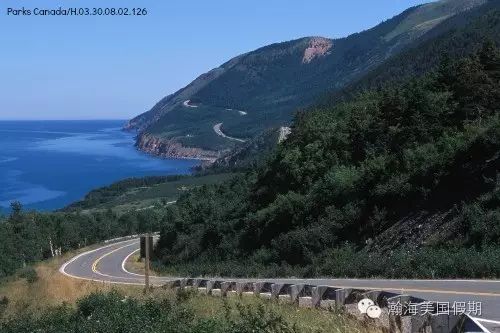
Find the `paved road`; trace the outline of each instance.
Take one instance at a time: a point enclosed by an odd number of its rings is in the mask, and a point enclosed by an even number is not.
[[[481,323],[496,332],[500,330],[500,280],[392,280],[370,279],[271,279],[266,281],[293,283],[302,283],[318,285],[328,285],[334,287],[369,289],[382,289],[388,291],[408,294],[431,301],[450,302],[481,302],[482,308]],[[139,239],[133,239],[107,245],[94,250],[83,253],[75,257],[60,268],[60,272],[73,278],[120,284],[144,285],[144,276],[126,271],[125,263],[131,256],[139,250]],[[151,284],[156,285],[161,285],[176,278],[170,277],[151,277]]]
[[[190,104],[191,101],[189,100],[187,100],[183,102],[183,106],[186,107],[192,108],[196,108],[199,106]]]
[[[233,140],[240,142],[245,142],[245,140],[233,137],[228,136],[222,132],[221,125],[222,127],[222,123],[219,123],[215,125],[214,124],[213,128],[216,134],[223,137],[228,139]]]

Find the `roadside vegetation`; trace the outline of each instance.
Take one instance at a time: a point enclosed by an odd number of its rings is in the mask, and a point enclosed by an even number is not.
[[[160,292],[149,297],[142,296],[128,297],[124,292],[113,291],[105,293],[96,292],[78,300],[75,305],[64,304],[35,313],[25,311],[14,318],[7,318],[0,323],[0,333],[33,332],[38,331],[47,333],[84,332],[115,332],[119,333],[134,332],[219,333],[247,332],[252,333],[298,333],[347,332],[352,333],[379,332],[379,330],[364,325],[339,313],[305,309],[298,309],[291,306],[274,304],[253,298],[225,300],[183,292],[173,293]]]
[[[74,279],[58,273],[59,267],[67,260],[79,252],[71,251],[65,255],[20,270],[12,277],[0,279],[0,333],[35,332],[59,333],[72,332],[157,332],[216,333],[242,332],[288,333],[355,332],[364,333],[380,331],[340,312],[333,312],[310,309],[301,309],[290,305],[273,303],[255,297],[231,298],[225,299],[188,292],[159,288],[152,289],[148,295],[144,295],[142,287],[113,285]]]

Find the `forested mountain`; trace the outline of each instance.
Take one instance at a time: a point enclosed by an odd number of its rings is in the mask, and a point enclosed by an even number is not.
[[[367,90],[348,101],[298,114],[293,124],[292,133],[269,162],[255,171],[219,186],[207,186],[188,193],[167,211],[156,256],[173,269],[194,274],[247,275],[330,275],[404,277],[488,277],[500,275],[500,152],[500,52],[491,41],[487,43],[467,57],[456,59],[442,57],[437,70],[381,89]],[[481,24],[500,23],[500,11],[491,9],[469,24],[472,31]]]
[[[126,128],[139,130],[138,147],[155,154],[166,156],[190,156],[208,158],[220,157],[222,152],[235,147],[239,143],[216,134],[212,126],[222,122],[222,130],[229,136],[245,139],[253,138],[267,128],[278,127],[290,122],[295,111],[311,104],[325,91],[337,91],[366,74],[391,57],[425,40],[434,30],[443,32],[454,28],[458,21],[453,24],[444,24],[457,14],[472,11],[484,4],[486,0],[444,0],[411,8],[371,29],[348,37],[334,40],[320,37],[309,37],[287,42],[270,45],[232,59],[221,66],[203,75],[181,90],[164,98],[149,111],[131,120]]]

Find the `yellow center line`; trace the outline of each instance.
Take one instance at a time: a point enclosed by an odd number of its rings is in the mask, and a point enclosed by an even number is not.
[[[100,272],[97,268],[98,265],[103,259],[112,254],[127,247],[138,244],[138,241],[134,243],[128,244],[124,246],[122,246],[111,251],[106,253],[100,257],[95,260],[92,265],[92,271],[97,274],[108,277],[112,278],[127,279],[133,279],[135,280],[136,278],[119,277],[113,276]]]

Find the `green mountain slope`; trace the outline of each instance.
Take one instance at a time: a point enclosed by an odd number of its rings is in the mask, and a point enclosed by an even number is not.
[[[198,189],[184,196],[167,212],[156,256],[172,267],[192,274],[249,275],[330,275],[404,277],[500,277],[500,183],[499,179],[500,161],[500,50],[487,42],[479,50],[464,58],[449,60],[443,58],[436,69],[425,75],[379,89],[368,90],[345,102],[300,113],[295,119],[291,134],[269,162],[256,170],[222,185]],[[500,26],[499,2],[491,2],[488,10],[469,22],[462,30],[461,38],[475,38],[476,31]],[[438,36],[428,47],[448,42],[444,36]],[[457,39],[457,45],[467,44]]]
[[[401,52],[448,19],[456,14],[483,4],[486,0],[469,0],[451,1],[447,0],[415,7],[369,30],[336,40],[319,37],[309,37],[287,42],[274,44],[237,57],[201,76],[186,87],[162,100],[148,112],[133,119],[128,123],[127,128],[139,130],[138,147],[154,154],[172,156],[219,157],[222,152],[237,146],[241,142],[223,137],[214,131],[213,126],[222,122],[222,131],[229,136],[242,139],[251,139],[268,127],[278,127],[289,122],[297,109],[310,105],[324,92],[340,89],[372,70],[389,58]],[[201,150],[185,149],[187,147]]]
[[[490,1],[485,5],[446,20],[434,29],[423,36],[417,41],[409,45],[406,50],[397,55],[392,57],[360,79],[351,83],[341,90],[327,93],[317,102],[316,106],[332,106],[340,101],[352,98],[359,92],[368,89],[373,89],[384,85],[402,82],[416,75],[420,75],[434,69],[438,66],[443,55],[452,58],[462,57],[480,48],[485,40],[500,42],[500,30],[495,11],[500,5],[498,1]]]

